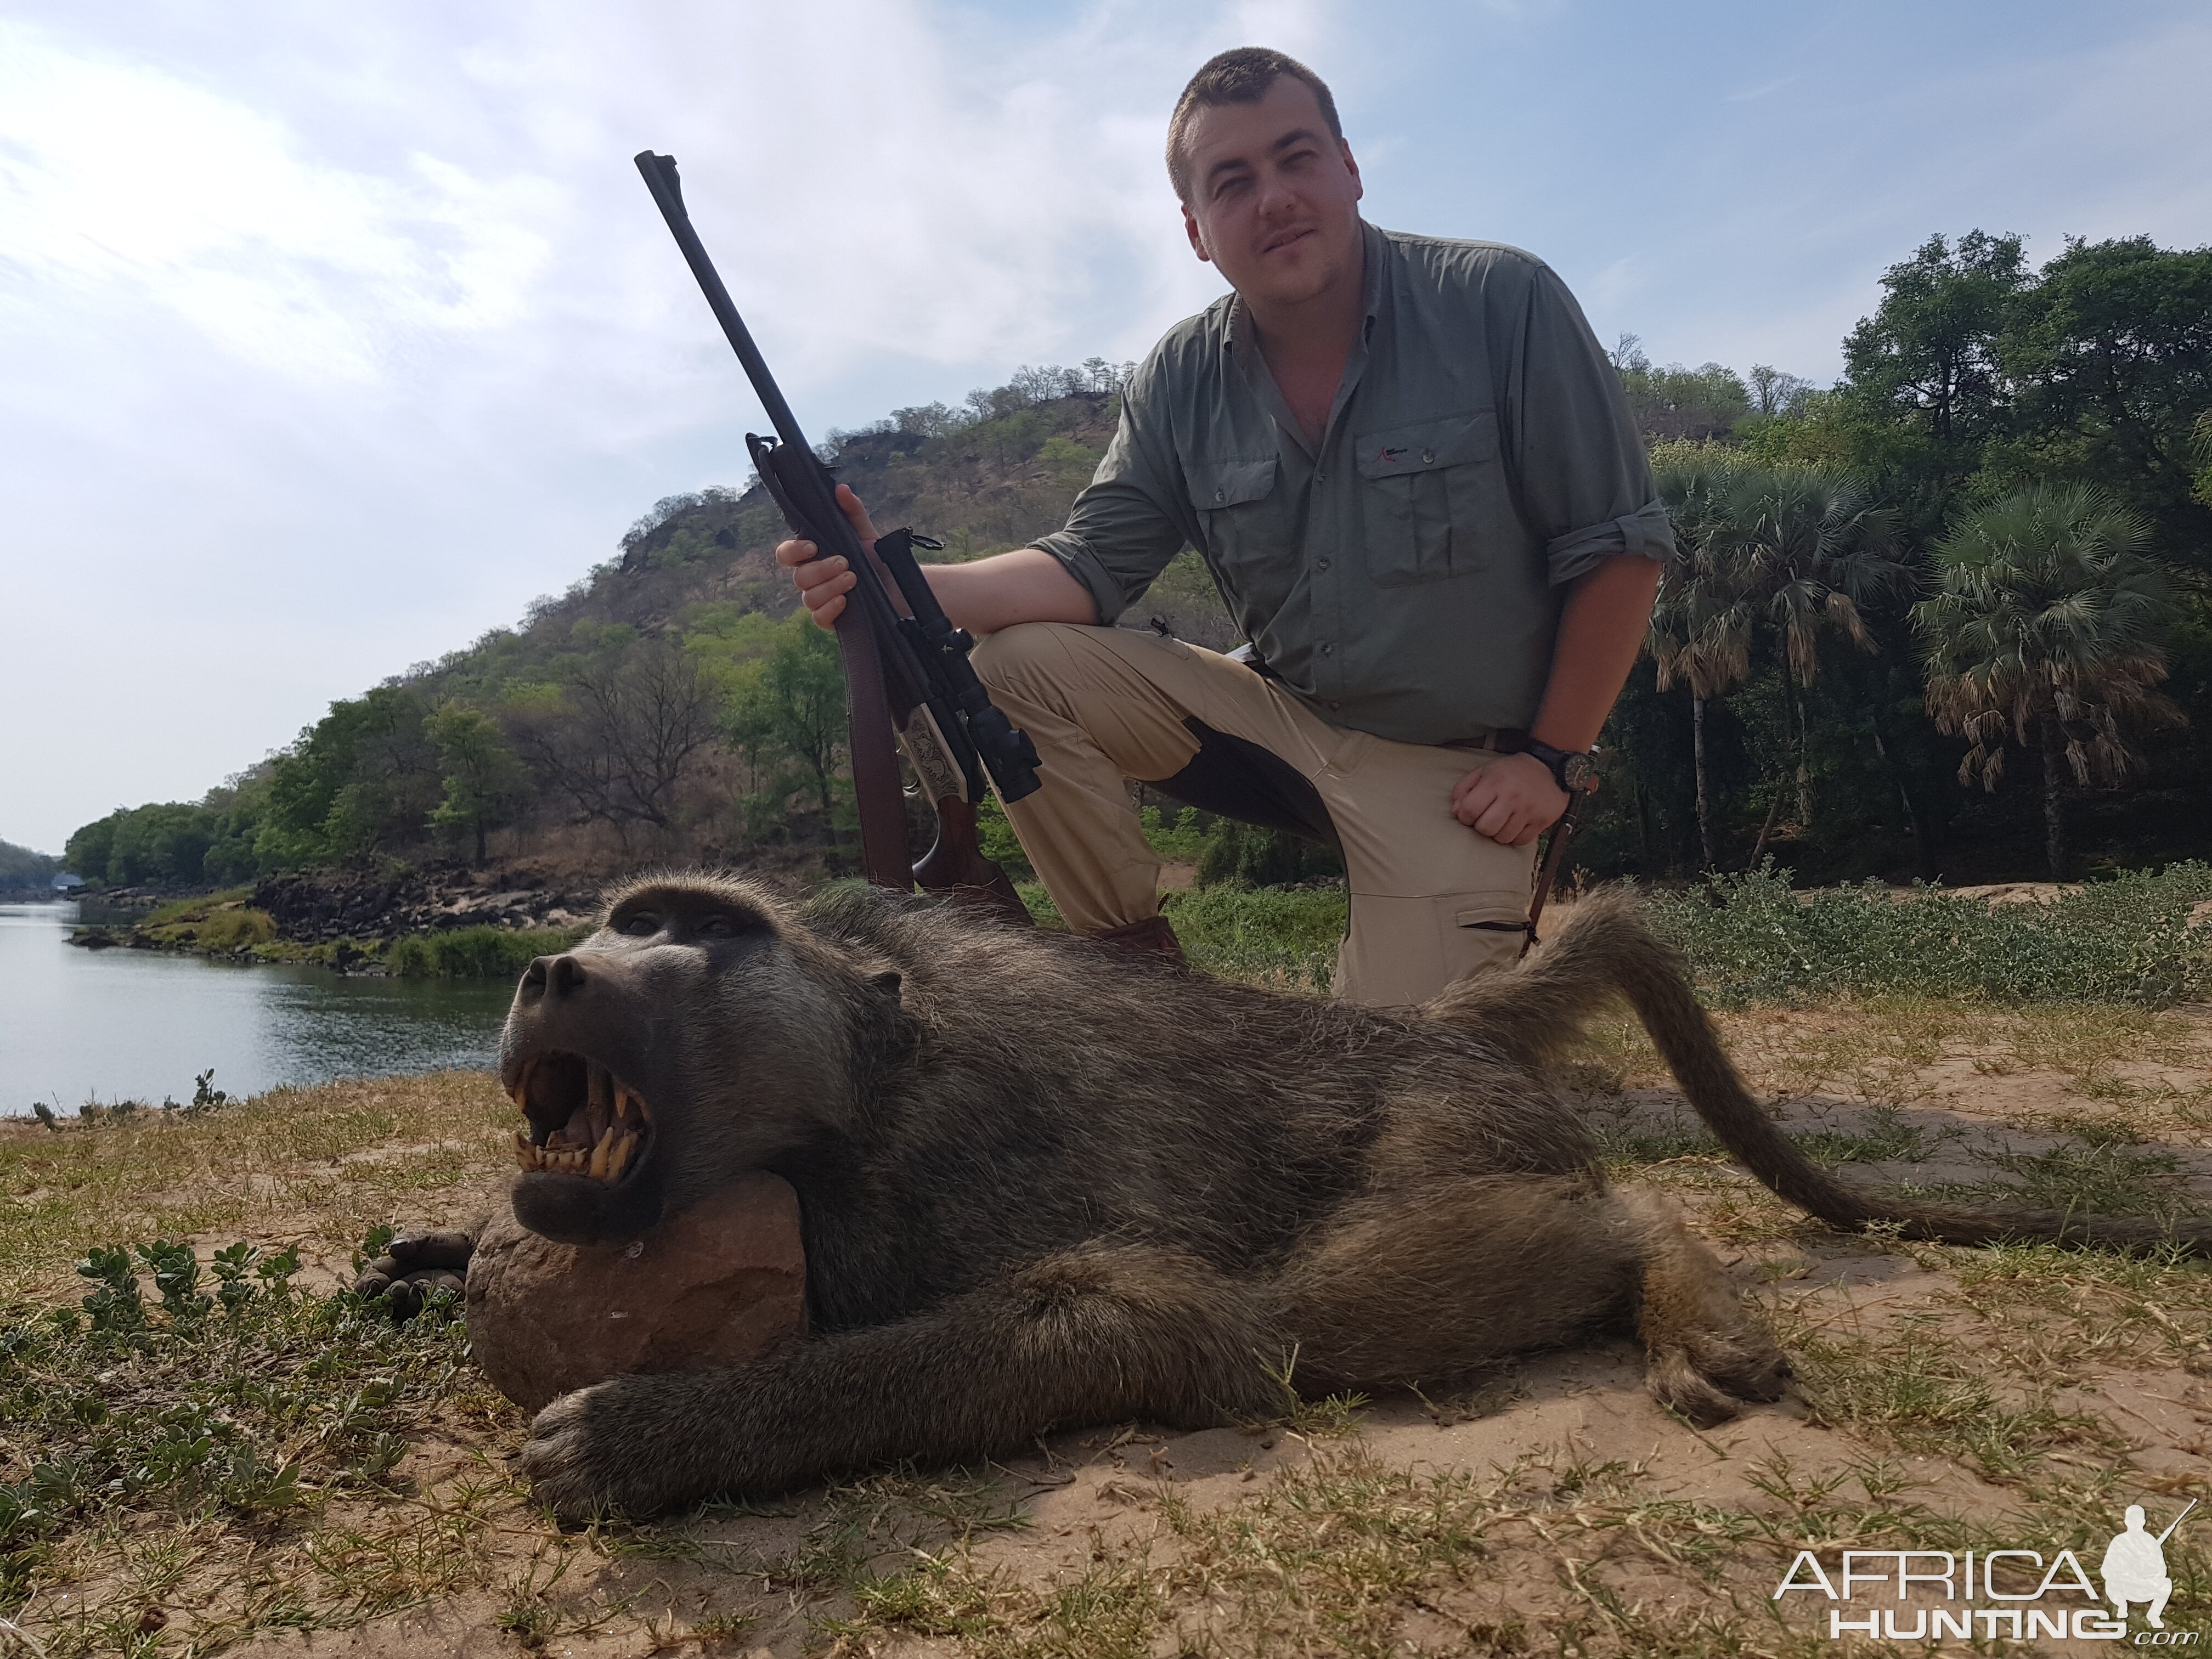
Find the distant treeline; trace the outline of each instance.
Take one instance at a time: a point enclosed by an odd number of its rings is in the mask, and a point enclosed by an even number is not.
[[[0,840],[0,890],[47,887],[60,867],[55,858]]]
[[[1677,543],[1646,650],[1606,736],[1608,780],[1576,846],[1576,861],[1600,875],[1740,868],[1771,854],[1813,880],[1940,873],[1956,882],[2153,862],[2201,851],[2212,797],[2212,250],[2166,252],[2143,238],[2080,244],[2032,270],[2018,238],[1975,234],[1929,242],[1883,275],[1881,303],[1846,338],[1844,377],[1826,390],[1771,368],[1653,366],[1632,336],[1613,354],[1676,522]],[[772,506],[754,483],[659,501],[581,582],[470,646],[339,704],[291,746],[196,803],[121,810],[70,838],[70,866],[105,882],[218,883],[367,854],[484,855],[495,840],[589,831],[614,855],[736,855],[782,841],[836,853],[848,841],[842,686],[831,641],[804,623],[768,550],[782,532]],[[1079,369],[1022,369],[1008,384],[830,436],[823,447],[884,526],[911,522],[966,559],[1017,545],[1059,522],[1110,438],[1129,367],[1094,359]],[[1204,644],[1235,638],[1195,556],[1184,554],[1136,610]],[[1252,871],[1305,866],[1254,855]]]

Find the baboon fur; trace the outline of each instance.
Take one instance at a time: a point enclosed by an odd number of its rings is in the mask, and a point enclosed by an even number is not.
[[[1418,1012],[1376,1012],[1231,985],[1065,936],[1012,929],[944,905],[847,889],[796,904],[746,880],[693,873],[641,879],[615,893],[602,928],[566,957],[535,963],[518,992],[501,1053],[510,1092],[534,1059],[578,1054],[609,1068],[647,1103],[652,1142],[618,1185],[544,1171],[517,1177],[516,1213],[538,1231],[581,1243],[625,1235],[757,1168],[785,1176],[800,1195],[811,1334],[732,1370],[617,1378],[560,1398],[535,1419],[523,1458],[538,1494],[564,1515],[649,1514],[723,1492],[769,1493],[890,1459],[962,1460],[1024,1445],[1046,1431],[1136,1418],[1192,1427],[1280,1413],[1287,1383],[1305,1395],[1443,1380],[1509,1354],[1633,1331],[1657,1400],[1702,1425],[1781,1394],[1789,1366],[1710,1254],[1657,1200],[1607,1186],[1593,1137],[1547,1068],[1608,998],[1626,996],[1718,1138],[1779,1194],[1842,1226],[1887,1218],[1923,1237],[1967,1240],[2045,1234],[2128,1242],[2163,1236],[2146,1222],[1905,1207],[1845,1188],[1812,1166],[1750,1097],[1691,993],[1682,965],[1618,894],[1585,898],[1555,938],[1517,969],[1462,981]]]

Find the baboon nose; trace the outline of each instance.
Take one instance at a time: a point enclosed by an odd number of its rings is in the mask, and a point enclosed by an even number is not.
[[[570,954],[556,957],[540,957],[533,960],[523,975],[521,987],[523,993],[533,999],[550,994],[556,997],[571,994],[583,984],[586,976],[580,963]]]

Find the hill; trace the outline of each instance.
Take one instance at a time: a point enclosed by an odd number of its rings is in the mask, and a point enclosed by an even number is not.
[[[562,593],[534,600],[521,621],[337,705],[285,751],[191,803],[160,803],[116,812],[78,830],[68,845],[72,866],[111,885],[216,886],[359,857],[514,859],[586,872],[647,858],[789,859],[838,867],[854,841],[839,776],[843,744],[842,690],[832,640],[799,617],[795,591],[771,553],[787,532],[763,487],[746,483],[661,499],[625,533],[614,554]],[[900,410],[866,430],[831,433],[820,448],[885,527],[907,523],[946,544],[938,560],[981,558],[1055,527],[1095,469],[1119,418],[1120,369],[1096,360],[1081,369],[1024,369],[1006,386],[974,392],[959,410],[940,404]],[[1135,626],[1157,615],[1185,638],[1224,647],[1234,637],[1210,580],[1188,552],[1161,580]]]

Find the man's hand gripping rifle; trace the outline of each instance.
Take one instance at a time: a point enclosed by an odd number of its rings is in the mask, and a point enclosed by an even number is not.
[[[973,640],[945,617],[911,550],[939,545],[902,528],[878,537],[870,552],[836,501],[832,472],[809,446],[688,218],[674,158],[647,151],[635,156],[637,166],[770,418],[776,438],[745,437],[755,466],[794,535],[813,543],[819,556],[842,556],[859,579],[836,628],[848,690],[850,745],[866,876],[873,884],[908,891],[917,879],[925,890],[986,905],[1019,922],[1030,918],[1005,875],[980,853],[975,815],[988,778],[1009,802],[1036,790],[1038,758],[1030,740],[994,707],[966,658]],[[892,746],[894,732],[939,818],[938,840],[920,863],[908,866],[903,797]],[[900,616],[882,581],[887,572],[910,614]]]

